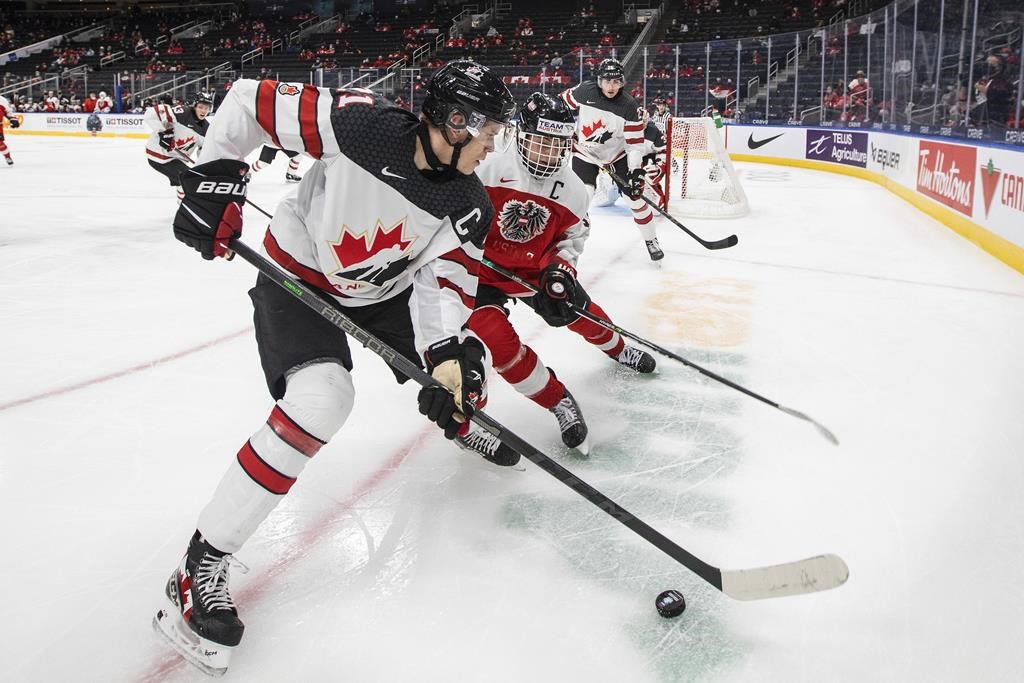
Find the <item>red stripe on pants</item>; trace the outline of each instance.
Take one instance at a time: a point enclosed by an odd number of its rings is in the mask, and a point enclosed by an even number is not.
[[[596,346],[605,344],[612,339],[615,333],[582,316],[575,321],[569,324],[567,328],[581,336],[590,343]],[[592,301],[587,305],[586,311],[597,318],[610,322],[610,318],[600,306]],[[620,336],[618,342],[610,349],[603,352],[615,359],[626,345]]]

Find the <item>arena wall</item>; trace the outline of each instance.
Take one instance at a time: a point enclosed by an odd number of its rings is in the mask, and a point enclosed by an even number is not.
[[[946,138],[859,129],[820,128],[732,124],[725,127],[726,149],[733,160],[794,166],[855,176],[881,185],[1024,274],[1024,151],[977,141],[954,141]]]

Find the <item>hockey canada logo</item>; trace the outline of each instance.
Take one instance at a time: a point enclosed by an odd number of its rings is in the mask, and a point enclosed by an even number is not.
[[[611,132],[605,128],[605,125],[601,119],[598,119],[589,124],[583,124],[581,132],[585,141],[597,144],[602,144],[608,141],[612,136]]]
[[[547,224],[550,217],[550,210],[530,200],[524,201],[510,199],[502,207],[498,221],[501,234],[506,240],[522,243],[527,242],[542,233]]]
[[[301,91],[300,87],[293,84],[283,83],[279,85],[277,90],[279,94],[284,95],[289,95],[293,96],[299,94]]]
[[[343,225],[341,235],[338,241],[329,243],[339,265],[339,269],[330,276],[353,282],[347,289],[359,289],[364,285],[379,287],[384,285],[404,271],[414,256],[408,250],[417,237],[404,238],[405,218],[386,228],[378,219],[375,226],[369,231],[355,232],[348,225]]]

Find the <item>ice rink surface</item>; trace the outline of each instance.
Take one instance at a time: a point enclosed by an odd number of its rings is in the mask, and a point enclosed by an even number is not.
[[[522,472],[495,467],[445,442],[416,412],[413,386],[397,386],[381,360],[355,348],[357,405],[346,427],[309,465],[290,494],[237,556],[251,569],[231,581],[247,631],[226,681],[908,681],[1019,680],[1024,666],[1024,496],[1024,278],[883,189],[860,180],[806,170],[739,164],[753,213],[741,221],[690,221],[690,228],[711,239],[737,232],[741,243],[729,251],[709,252],[662,221],[663,267],[652,266],[623,204],[595,211],[580,280],[617,323],[786,406],[806,412],[835,431],[842,445],[833,448],[810,426],[659,356],[660,376],[634,377],[566,330],[550,329],[521,305],[512,314],[519,331],[576,394],[590,425],[594,450],[587,460],[562,448],[554,418],[493,377],[488,412],[680,545],[707,561],[727,569],[769,565],[831,551],[845,557],[852,574],[847,585],[827,593],[743,604],[723,596],[531,463]],[[207,678],[168,650],[149,625],[206,500],[243,441],[266,420],[270,407],[250,329],[253,269],[243,261],[206,263],[171,236],[174,192],[144,161],[141,140],[8,137],[16,166],[0,168],[0,536],[3,540],[0,681],[199,681]],[[284,157],[253,179],[249,198],[271,211],[286,191]],[[689,609],[676,620],[658,617],[652,602],[667,587],[684,591]],[[267,221],[247,210],[246,241],[258,245]]]

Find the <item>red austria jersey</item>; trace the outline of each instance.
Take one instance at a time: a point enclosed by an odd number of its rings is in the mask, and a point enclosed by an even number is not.
[[[192,160],[202,147],[210,124],[208,120],[200,120],[196,118],[193,111],[180,106],[174,107],[167,104],[159,104],[147,109],[144,114],[143,123],[152,131],[146,143],[146,157],[155,163],[164,164],[174,160],[184,161],[182,154]],[[159,133],[168,129],[174,129],[174,147],[180,154],[164,149],[159,143]]]
[[[567,163],[557,174],[545,179],[537,179],[530,175],[520,160],[517,148],[515,141],[503,152],[492,152],[476,170],[494,206],[494,214],[484,247],[484,258],[513,271],[528,281],[537,283],[540,271],[553,261],[560,260],[575,268],[589,230],[587,218],[588,196],[585,186]],[[480,282],[512,296],[529,296],[533,293],[485,267],[480,271]]]
[[[2,118],[10,118],[14,116],[14,111],[9,101],[0,94],[0,127],[2,127]]]
[[[596,81],[587,81],[562,93],[561,97],[577,116],[576,141],[574,147],[575,154],[584,160],[597,165],[610,165],[626,154],[630,169],[640,167],[643,152],[644,110],[632,96],[623,90],[615,98],[610,100],[604,96]]]
[[[310,285],[334,297],[341,307],[359,307],[390,299],[413,287],[409,308],[419,353],[432,343],[452,336],[463,338],[462,329],[474,307],[483,240],[493,211],[480,180],[473,174],[442,181],[429,178],[415,167],[417,117],[366,90],[321,88],[303,84],[243,79],[234,82],[209,130],[198,162],[227,158],[240,160],[264,144],[306,154],[316,160],[295,190],[278,205],[263,242],[265,252],[276,263]]]

